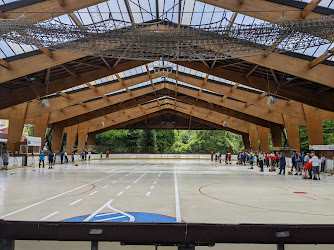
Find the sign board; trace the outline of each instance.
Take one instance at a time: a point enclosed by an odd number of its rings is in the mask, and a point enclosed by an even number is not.
[[[309,150],[321,150],[323,151],[328,150],[334,150],[334,145],[309,145]]]
[[[41,137],[37,137],[27,136],[27,145],[30,146],[36,146],[41,147]]]

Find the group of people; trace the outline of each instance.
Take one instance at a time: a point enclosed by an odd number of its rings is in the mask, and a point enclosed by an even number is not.
[[[53,165],[55,165],[56,161],[57,153],[55,152],[50,152],[48,156],[48,162],[49,166],[48,169],[53,169]],[[43,151],[41,151],[39,158],[39,168],[44,168],[45,166],[45,155]],[[60,160],[61,164],[68,163],[69,161],[67,152],[65,151],[66,152],[61,152],[60,156]],[[84,151],[80,153],[80,156],[83,161],[87,160],[87,156],[88,154],[88,159],[90,162],[91,156],[91,151]],[[73,151],[71,154],[71,160],[73,164],[75,161],[75,154]]]
[[[302,153],[294,152],[291,157],[292,161],[292,172],[295,167],[296,172],[295,175],[302,175],[303,169],[305,172],[305,178],[316,180],[320,180],[320,172],[324,172],[325,169],[326,159],[324,155],[325,154],[321,154],[321,158],[319,159],[313,152],[312,154],[308,153],[306,155],[303,151]]]
[[[221,163],[222,161],[223,154],[220,152],[216,152],[215,154],[212,150],[211,155],[211,159],[212,163],[213,161]],[[225,162],[226,164],[230,164],[232,163],[231,158],[232,158],[232,154],[228,152],[226,152],[225,155]]]
[[[279,168],[279,174],[285,174],[285,169],[287,164],[286,159],[283,152],[272,152],[268,153],[264,152],[253,153],[245,152],[239,152],[237,158],[237,164],[241,165],[245,165],[249,164],[251,169],[253,169],[254,163],[256,161],[256,165],[260,167],[260,171],[263,172],[264,164],[268,167],[271,166],[271,171],[276,171],[276,168]],[[304,170],[305,176],[304,178],[316,180],[320,180],[320,173],[325,171],[326,158],[322,153],[320,160],[313,152],[312,154],[308,153],[293,152],[291,157],[292,165],[291,171],[293,172],[295,168],[296,172],[295,175],[302,175]]]

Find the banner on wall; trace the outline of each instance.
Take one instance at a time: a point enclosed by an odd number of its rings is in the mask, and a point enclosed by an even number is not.
[[[37,137],[27,136],[27,145],[30,146],[36,146],[41,147],[41,137]]]
[[[332,145],[309,145],[309,150],[320,150],[324,151],[329,150],[334,150],[334,144]]]

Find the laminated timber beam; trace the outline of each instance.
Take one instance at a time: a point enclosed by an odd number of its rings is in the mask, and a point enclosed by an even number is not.
[[[312,0],[302,11],[301,15],[303,19],[307,17],[318,5],[322,0]]]
[[[176,105],[177,106],[170,105],[170,109],[173,109],[182,113],[184,113],[205,120],[222,125],[225,120],[227,124],[226,128],[230,128],[244,133],[248,133],[247,125],[248,126],[250,126],[250,123],[242,121],[238,119],[232,118],[228,118],[228,116],[215,112],[201,108],[196,107],[192,109],[191,105],[182,103],[178,101],[177,100]]]
[[[107,68],[103,69],[99,69],[79,74],[78,77],[73,76],[60,79],[49,82],[48,89],[48,93],[54,93],[63,90],[88,82],[111,75],[117,73],[139,66],[144,65],[147,61],[132,61],[120,63],[113,71]],[[1,83],[0,85],[0,98],[2,101],[0,104],[0,110],[8,107],[12,106],[41,97],[46,95],[47,91],[47,86],[39,86],[39,88],[34,90],[29,86],[18,89],[10,90],[5,88],[1,88]],[[11,97],[15,96],[15,98]]]
[[[268,89],[277,91],[276,94],[277,95],[300,102],[326,110],[334,111],[334,105],[332,97],[330,93],[325,92],[320,94],[316,97],[313,95],[313,91],[303,88],[294,85],[294,92],[289,85],[279,87],[278,89],[275,82],[271,80],[266,79],[252,75],[245,77],[244,73],[235,72],[231,70],[220,68],[215,68],[211,70],[205,68],[198,62],[177,62],[177,64],[183,66],[209,74],[215,76],[219,77],[248,86],[264,91],[268,91]],[[216,92],[218,90],[211,90]],[[209,83],[208,80],[207,87]],[[267,56],[270,57],[271,55]]]
[[[54,18],[55,17],[60,16],[66,13],[71,13],[77,10],[83,9],[99,3],[104,2],[104,0],[67,0],[66,2],[58,0],[50,0],[46,1],[41,1],[37,3],[14,9],[9,11],[3,12],[7,19],[14,19],[20,17],[24,13],[24,17],[37,21],[44,21],[51,18],[51,11]],[[63,2],[62,4],[59,2]]]
[[[136,103],[134,100],[129,100],[125,102],[121,103],[117,105],[109,106],[100,110],[89,112],[79,115],[70,117],[65,120],[65,125],[66,127],[92,120],[99,117],[104,116],[120,111],[134,107],[138,105],[139,109],[144,113],[146,113],[142,104],[144,104],[157,98],[153,95],[149,96],[145,96],[141,98],[139,98]]]
[[[296,103],[293,105],[289,106],[285,100],[280,100],[278,99],[276,104],[269,107],[266,104],[266,100],[257,98],[259,95],[244,90],[236,89],[231,92],[231,87],[226,86],[217,84],[211,81],[207,81],[205,88],[216,93],[233,98],[259,106],[260,106],[269,114],[269,110],[273,110],[280,113],[291,113],[295,112],[297,114],[293,114],[297,118],[302,120],[306,119],[302,112],[302,108],[301,103]],[[190,77],[179,73],[177,79],[184,82],[194,85],[194,86],[201,87],[202,83],[201,79]],[[169,74],[170,78],[174,79],[176,78],[175,74]],[[221,105],[224,105],[223,102],[226,102],[228,98],[224,98],[226,99],[222,102],[221,100]],[[296,111],[300,110],[301,112]]]
[[[240,4],[240,0],[202,0],[202,2],[236,12],[259,19],[264,20],[270,22],[274,22],[278,20],[282,17],[282,13],[284,12],[284,17],[288,20],[296,20],[301,19],[302,10],[298,8],[293,7],[264,0],[248,0],[243,2],[243,4]],[[313,18],[322,17],[325,15],[313,12],[310,12],[305,18]],[[262,9],[259,12],[259,6]]]
[[[108,99],[101,100],[101,99],[86,103],[87,109],[85,110],[77,106],[73,106],[73,105],[92,99],[96,98],[96,93],[89,89],[83,90],[70,94],[61,93],[69,98],[57,97],[49,99],[50,108],[41,108],[38,103],[33,102],[29,102],[26,114],[26,119],[28,120],[46,113],[50,113],[50,119],[51,123],[66,119],[67,114],[74,114],[78,115],[82,114],[86,112],[92,111],[120,102],[146,94],[152,92],[152,90],[144,88],[145,89],[133,91],[133,95],[130,97],[128,93],[120,94],[114,96],[106,97]],[[148,80],[147,75],[142,75],[135,78],[124,80],[123,79],[123,83],[117,82],[110,84],[100,86],[96,87],[98,95],[103,95],[117,91],[124,88],[124,84],[127,86],[131,86],[139,84]],[[9,108],[0,110],[0,117],[5,120],[8,115]],[[159,78],[159,75],[154,76]]]

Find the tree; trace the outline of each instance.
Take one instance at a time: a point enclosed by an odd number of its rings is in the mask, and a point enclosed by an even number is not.
[[[156,131],[154,130],[141,130],[139,134],[138,143],[138,145],[137,143],[140,152],[145,153],[156,153],[158,150],[157,146]]]
[[[172,148],[176,141],[176,139],[175,130],[157,130],[156,132],[156,136],[157,146],[160,151],[161,149],[161,152],[167,152],[165,153],[171,152]]]

